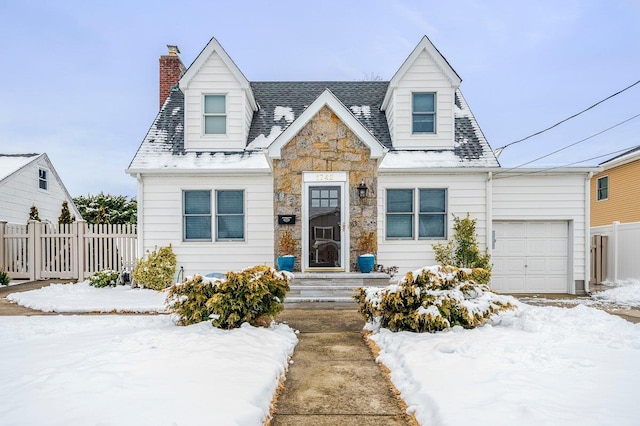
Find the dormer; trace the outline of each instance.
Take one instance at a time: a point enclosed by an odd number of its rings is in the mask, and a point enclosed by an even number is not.
[[[184,132],[184,146],[186,151],[239,151],[244,150],[253,114],[258,108],[249,82],[216,39],[212,38],[207,45],[179,80],[179,87],[184,94],[185,127]]]
[[[425,36],[405,61],[390,81],[381,109],[385,111],[390,132],[392,144],[395,149],[422,150],[454,149],[455,119],[454,115],[455,93],[462,80],[427,37]]]

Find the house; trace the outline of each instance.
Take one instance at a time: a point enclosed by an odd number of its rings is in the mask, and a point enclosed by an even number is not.
[[[40,154],[0,154],[0,216],[0,221],[19,224],[27,224],[31,207],[36,205],[41,219],[53,223],[58,223],[58,218],[61,213],[62,203],[67,200],[71,215],[80,220],[81,216],[68,192],[45,152]]]
[[[599,283],[606,280],[615,281],[622,279],[640,279],[640,264],[637,259],[640,252],[640,185],[640,148],[636,147],[600,164],[602,169],[594,175],[591,181],[590,200],[591,213],[592,257],[593,261],[591,273],[592,282]]]
[[[446,240],[452,235],[453,217],[470,214],[477,222],[478,241],[493,255],[493,288],[507,292],[585,292],[588,266],[588,213],[589,169],[502,170],[460,90],[461,78],[427,37],[423,38],[389,81],[295,82],[250,82],[214,37],[186,70],[174,45],[160,59],[161,109],[126,171],[138,180],[139,255],[155,247],[171,244],[186,275],[239,269],[254,264],[275,264],[279,234],[289,228],[301,243],[296,258],[296,271],[338,273],[354,271],[359,237],[373,231],[378,241],[377,264],[398,267],[401,273],[435,263],[432,245]]]
[[[600,164],[603,169],[593,176],[591,184],[591,227],[598,226],[610,225],[615,221],[622,223],[640,222],[640,172],[640,148],[637,147],[610,159]]]

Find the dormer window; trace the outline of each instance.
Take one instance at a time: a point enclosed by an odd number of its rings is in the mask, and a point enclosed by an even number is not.
[[[39,188],[43,190],[47,190],[48,188],[48,175],[47,170],[43,169],[39,169]]]
[[[435,108],[436,102],[436,93],[412,93],[412,133],[416,134],[435,133],[436,125],[436,112]]]
[[[207,135],[222,135],[226,134],[226,95],[204,95],[204,134]]]

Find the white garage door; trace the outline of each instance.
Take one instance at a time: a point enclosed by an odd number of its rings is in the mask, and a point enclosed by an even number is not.
[[[492,259],[493,265],[491,287],[498,292],[513,293],[566,293],[568,289],[568,223],[564,221],[542,222],[507,221],[493,222],[493,228],[495,235],[495,243]]]

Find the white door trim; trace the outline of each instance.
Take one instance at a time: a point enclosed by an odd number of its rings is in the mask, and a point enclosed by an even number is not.
[[[302,175],[303,184],[301,205],[302,215],[301,232],[302,238],[302,271],[305,272],[317,270],[332,270],[349,272],[350,270],[348,247],[345,243],[349,241],[349,231],[348,227],[349,219],[349,209],[348,172],[303,172]],[[309,188],[312,186],[339,186],[341,191],[340,243],[340,264],[343,265],[339,268],[310,268],[309,263],[309,210],[308,206],[309,200]]]

